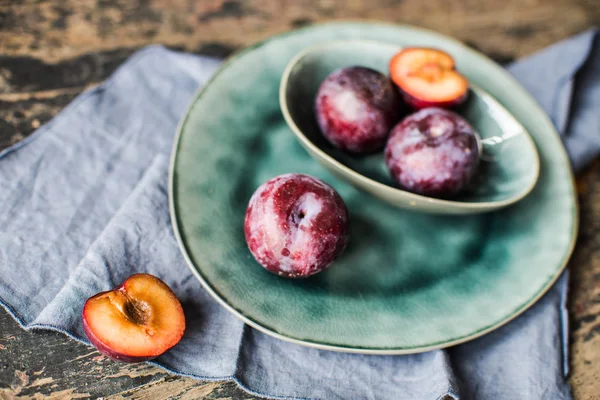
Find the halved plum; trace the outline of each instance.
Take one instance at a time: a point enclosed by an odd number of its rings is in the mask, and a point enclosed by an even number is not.
[[[443,51],[431,48],[405,48],[392,58],[389,65],[391,79],[400,89],[404,99],[409,106],[417,110],[429,107],[449,108],[461,104],[468,96],[468,80],[455,69],[454,59],[450,55]]]
[[[82,314],[84,332],[95,347],[103,354],[113,359],[125,362],[140,362],[156,358],[177,344],[183,336],[185,329],[185,316],[180,302],[168,285],[158,278],[149,274],[136,274],[131,276],[115,289],[97,294],[86,301]]]

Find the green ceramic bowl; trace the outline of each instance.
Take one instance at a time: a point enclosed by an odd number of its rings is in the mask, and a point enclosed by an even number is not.
[[[375,69],[387,75],[389,61],[402,47],[396,44],[364,40],[340,40],[320,44],[302,51],[288,63],[281,80],[279,98],[282,112],[292,131],[312,157],[336,176],[377,197],[395,206],[420,211],[447,214],[463,214],[492,211],[512,204],[524,198],[534,187],[539,175],[539,160],[536,148],[528,132],[500,103],[476,85],[471,85],[469,99],[459,110],[480,134],[485,148],[478,173],[467,188],[457,197],[451,200],[443,200],[415,194],[397,188],[386,169],[382,151],[374,154],[359,156],[351,155],[336,148],[325,140],[317,124],[313,107],[319,85],[330,73],[339,68],[358,65]]]
[[[325,349],[376,354],[401,354],[445,347],[478,337],[513,319],[540,298],[559,276],[571,253],[577,230],[577,205],[569,160],[550,120],[526,91],[500,66],[458,42],[435,32],[404,26],[361,23],[333,23],[303,29],[269,39],[230,58],[192,102],[180,125],[174,145],[170,175],[170,205],[174,232],[192,272],[219,303],[256,329],[284,340]],[[460,70],[503,105],[531,134],[540,155],[539,181],[529,195],[513,205],[494,212],[456,216],[412,212],[390,205],[334,176],[308,155],[288,128],[279,108],[278,95],[280,80],[289,61],[302,50],[329,40],[381,40],[392,44],[441,47],[454,55]],[[288,280],[267,272],[253,260],[244,240],[243,221],[248,200],[259,185],[271,177],[288,172],[308,173],[330,183],[344,199],[351,215],[351,235],[347,250],[329,269],[307,280]]]

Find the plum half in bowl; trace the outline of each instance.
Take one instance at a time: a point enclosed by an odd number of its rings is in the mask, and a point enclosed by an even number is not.
[[[394,206],[418,211],[442,214],[467,214],[491,211],[513,204],[526,196],[534,187],[539,174],[540,162],[534,142],[525,128],[497,101],[479,86],[487,83],[477,75],[469,76],[470,69],[460,67],[464,56],[460,46],[445,50],[452,56],[456,66],[470,82],[469,95],[456,111],[479,133],[483,147],[482,159],[476,174],[471,178],[468,186],[454,196],[442,199],[405,190],[396,183],[387,169],[383,152],[358,155],[339,149],[325,139],[314,112],[314,103],[321,84],[331,73],[339,69],[357,65],[387,74],[391,59],[404,47],[416,46],[412,43],[400,43],[394,44],[368,40],[350,39],[324,43],[304,50],[291,59],[281,78],[279,96],[281,110],[288,125],[300,143],[316,161],[340,178]],[[410,109],[401,109],[402,116],[406,116]],[[419,46],[432,46],[432,43],[418,43]]]

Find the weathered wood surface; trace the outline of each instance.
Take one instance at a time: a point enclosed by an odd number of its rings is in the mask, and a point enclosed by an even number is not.
[[[597,0],[352,0],[249,0],[245,1],[199,0],[0,0],[0,149],[21,140],[57,113],[84,89],[103,80],[134,51],[150,43],[162,43],[172,48],[223,57],[235,50],[274,34],[305,25],[336,19],[368,19],[420,25],[457,37],[502,63],[527,55],[552,43],[600,23],[600,5]],[[5,311],[0,310],[0,399],[25,398],[103,398],[254,399],[230,382],[203,382],[174,376],[149,365],[129,365],[112,362],[86,346],[57,333],[40,331],[24,332]],[[572,277],[569,307],[571,316],[571,381],[576,399],[600,399],[600,179],[600,162],[579,177],[582,222],[580,237],[571,263]]]

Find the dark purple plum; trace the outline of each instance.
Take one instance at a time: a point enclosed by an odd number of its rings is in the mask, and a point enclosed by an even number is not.
[[[400,108],[399,95],[394,85],[386,76],[375,70],[363,67],[349,67],[336,70],[325,79],[320,86],[315,102],[315,112],[318,123],[324,136],[330,143],[339,148],[354,153],[368,153],[381,149],[384,145],[390,131],[400,118]]]
[[[454,112],[438,108],[426,108],[408,116],[393,128],[385,148],[385,158],[387,167],[394,180],[403,188],[411,192],[433,197],[448,197],[456,194],[466,186],[476,171],[479,161],[479,151],[478,135],[466,120]]]
[[[348,211],[341,197],[333,188],[317,178],[302,174],[285,174],[273,178],[261,185],[255,192],[251,198],[245,215],[244,232],[248,248],[259,264],[269,271],[287,278],[301,278],[316,274],[329,266],[344,251],[349,235],[349,218]]]

